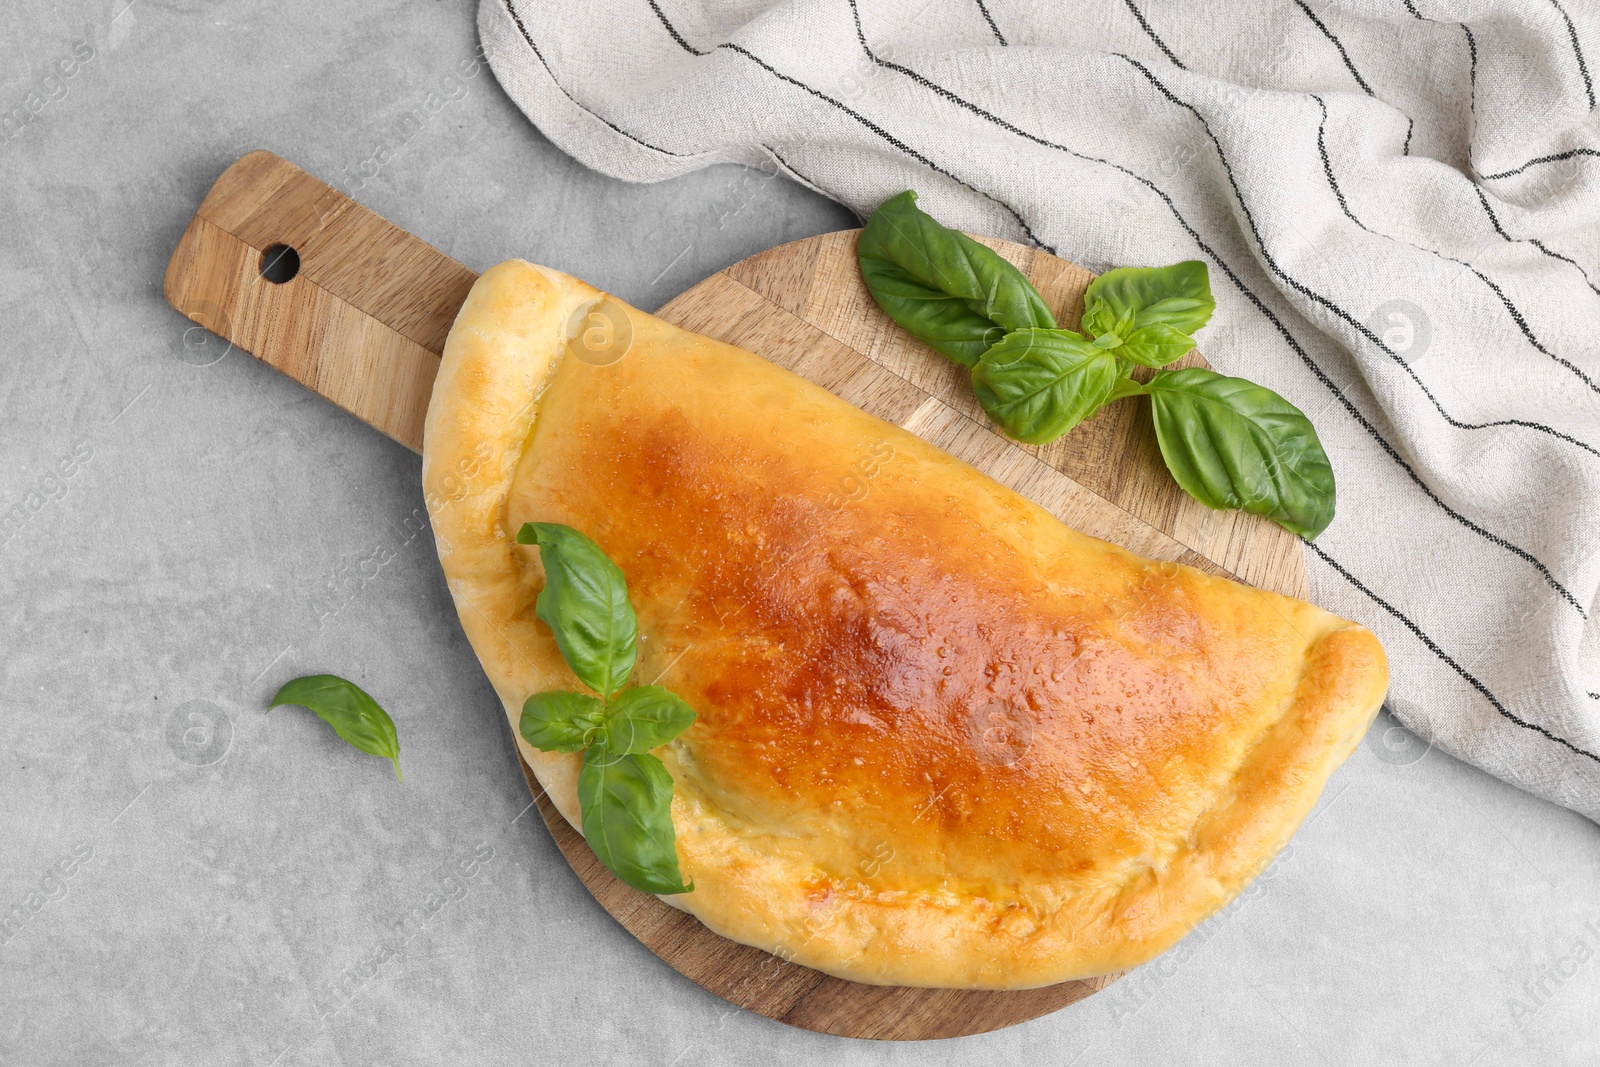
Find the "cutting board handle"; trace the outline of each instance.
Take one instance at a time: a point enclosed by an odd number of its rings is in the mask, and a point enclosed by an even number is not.
[[[167,300],[181,314],[270,365],[414,451],[421,451],[423,423],[445,338],[476,276],[475,272],[273,153],[255,150],[230,165],[211,187],[169,262],[163,286]]]

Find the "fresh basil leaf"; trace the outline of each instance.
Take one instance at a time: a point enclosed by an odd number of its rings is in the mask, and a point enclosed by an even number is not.
[[[973,311],[964,301],[950,297],[917,281],[892,263],[863,259],[861,263],[863,277],[875,301],[896,322],[930,347],[960,365],[972,367],[986,348],[1005,333],[1004,327]]]
[[[538,544],[547,582],[535,603],[537,616],[549,626],[568,666],[586,686],[608,698],[625,683],[635,664],[637,649],[637,618],[627,596],[626,581],[621,571],[591,539],[569,526],[551,523],[524,523],[516,538],[518,544]]]
[[[268,709],[286,704],[306,707],[330,725],[341,738],[360,751],[392,760],[398,781],[402,780],[399,762],[399,746],[396,728],[392,719],[367,693],[350,681],[333,675],[316,675],[295,679],[282,686],[272,700]]]
[[[1184,357],[1195,347],[1193,338],[1164,323],[1157,323],[1135,329],[1114,351],[1118,357],[1146,367],[1159,368]]]
[[[1136,331],[1159,324],[1191,337],[1207,322],[1215,307],[1209,285],[1207,268],[1202,261],[1186,261],[1168,267],[1152,268],[1118,268],[1099,276],[1086,289],[1082,329],[1091,335],[1116,334],[1128,342]]]
[[[606,708],[602,701],[594,697],[572,692],[554,691],[531,695],[525,700],[519,723],[519,732],[530,745],[540,750],[570,753],[578,752],[599,739],[605,730]]]
[[[1111,351],[1103,350],[1069,330],[1026,329],[1011,332],[985,353],[972,374],[973,388],[983,408],[1010,436],[1025,443],[1040,444],[1056,439],[1104,405],[1119,378],[1118,362]]]
[[[882,203],[867,222],[858,242],[858,260],[864,281],[876,302],[893,320],[940,353],[965,366],[974,367],[985,350],[1012,329],[1056,327],[1056,322],[1041,297],[1017,268],[990,249],[958,231],[943,226],[916,206],[916,193],[909,190]]]
[[[1178,485],[1211,508],[1236,508],[1262,515],[1309,540],[1321,533],[1334,517],[1336,493],[1333,469],[1312,425],[1301,411],[1268,388],[1201,368],[1158,372],[1144,388],[1152,399],[1152,416],[1161,452]]]
[[[605,866],[631,887],[653,894],[672,894],[691,891],[693,887],[683,883],[679,867],[670,808],[673,780],[660,759],[650,754],[614,754],[597,745],[585,750],[578,781],[582,828],[586,841]]]
[[[604,746],[610,752],[621,754],[645,753],[670,741],[689,727],[696,720],[696,713],[684,700],[665,688],[653,685],[632,687],[619,694],[604,710],[605,723]]]

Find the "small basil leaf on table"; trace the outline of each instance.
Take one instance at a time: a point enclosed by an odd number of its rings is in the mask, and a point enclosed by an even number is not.
[[[389,715],[364,691],[348,680],[332,675],[317,675],[299,678],[285,684],[272,699],[268,709],[286,704],[306,707],[330,725],[341,738],[362,752],[391,759],[398,780],[403,780],[398,759],[399,749],[396,727]]]
[[[605,866],[628,884],[647,893],[672,894],[691,891],[693,887],[683,883],[676,852],[675,833],[670,811],[673,780],[660,759],[648,754],[614,754],[598,745],[585,749],[578,784],[583,833],[588,844]]]
[[[1178,484],[1202,503],[1214,508],[1236,508],[1264,516],[1308,540],[1323,532],[1334,516],[1336,492],[1332,467],[1310,421],[1299,410],[1270,389],[1206,369],[1192,368],[1157,373],[1143,389],[1151,397],[1153,421],[1162,456]]]
[[[1111,351],[1101,349],[1074,333],[1063,330],[1029,329],[1013,331],[990,348],[972,373],[973,388],[986,413],[1012,437],[1025,443],[1042,444],[1057,438],[1097,411],[1107,400],[1120,377],[1117,361]]]
[[[519,723],[519,732],[530,745],[541,750],[574,753],[599,740],[605,725],[606,708],[602,701],[592,696],[564,691],[553,691],[530,695],[525,701]]]
[[[1081,322],[1083,331],[1095,336],[1113,333],[1128,341],[1136,331],[1159,323],[1190,337],[1207,323],[1215,307],[1209,285],[1207,268],[1202,261],[1187,261],[1159,268],[1119,268],[1106,272],[1090,283],[1085,292],[1085,310]]]
[[[958,231],[943,226],[916,206],[916,194],[909,190],[881,204],[866,224],[858,243],[858,262],[869,293],[890,318],[940,353],[965,366],[974,367],[985,350],[1012,329],[1056,327],[1056,322],[1041,297],[1017,268],[990,249]]]
[[[667,689],[654,685],[632,687],[619,694],[604,710],[605,732],[604,748],[613,753],[622,754],[645,753],[668,742],[688,728],[695,721],[696,713],[686,702]]]
[[[549,626],[568,666],[585,685],[607,698],[625,683],[634,666],[637,652],[637,618],[628,598],[624,574],[591,539],[569,526],[552,523],[524,523],[517,536],[517,543],[538,545],[546,582],[535,603],[537,616]]]

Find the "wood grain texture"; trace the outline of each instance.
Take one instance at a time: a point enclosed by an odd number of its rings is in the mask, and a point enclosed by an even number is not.
[[[977,405],[965,371],[915,341],[879,311],[861,282],[854,255],[857,230],[797,241],[745,260],[688,290],[657,313],[675,324],[751,350],[940,447],[1037,502],[1070,526],[1153,558],[1169,559],[1302,598],[1308,593],[1300,545],[1292,535],[1258,517],[1209,510],[1182,493],[1163,468],[1144,403],[1122,401],[1049,446],[1022,446],[998,434]],[[444,341],[475,273],[275,155],[255,151],[232,165],[214,185],[171,258],[164,289],[173,307],[407,446],[420,452],[423,420]],[[987,1032],[1056,1010],[1105,988],[1117,975],[1024,991],[961,991],[869,986],[843,981],[716,936],[693,918],[611,876],[548,799],[525,763],[522,771],[548,828],[578,877],[618,922],[676,970],[735,1005],[789,1024],[836,1035],[883,1039],[945,1038]],[[1047,254],[1012,243],[979,238],[1022,269],[1063,322],[1076,322],[1091,273]],[[263,249],[281,243],[297,249],[301,266],[294,280],[275,286],[259,273]],[[1204,364],[1196,353],[1184,365]]]
[[[168,301],[185,316],[220,335],[413,450],[421,450],[423,421],[446,335],[477,274],[271,152],[256,151],[236,161],[213,185],[170,260],[163,287]],[[288,245],[299,253],[299,274],[281,285],[266,281],[259,271],[263,252],[274,244]]]

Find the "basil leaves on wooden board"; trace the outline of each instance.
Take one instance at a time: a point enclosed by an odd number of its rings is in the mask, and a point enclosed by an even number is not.
[[[892,319],[947,357],[965,366],[974,367],[985,351],[1009,331],[1026,328],[1053,328],[1057,325],[1046,304],[1017,268],[996,253],[958,231],[946,228],[915,206],[916,194],[909,190],[883,203],[868,221],[858,243],[859,266],[876,301]]]
[[[394,722],[372,697],[353,683],[337,676],[324,674],[299,678],[284,684],[272,699],[268,709],[286,704],[306,707],[328,723],[342,739],[362,752],[390,759],[393,763],[397,779],[402,781],[399,760],[399,743]]]
[[[1151,399],[1154,426],[1163,457],[1177,482],[1194,497],[1212,508],[1237,508],[1267,517],[1302,537],[1313,538],[1332,521],[1335,504],[1334,475],[1307,416],[1274,392],[1243,379],[1199,368],[1158,372],[1143,389]]]
[[[536,602],[536,615],[548,625],[570,670],[597,695],[561,691],[532,694],[525,700],[518,732],[534,749],[583,754],[578,786],[583,834],[598,858],[625,883],[646,892],[663,895],[690,891],[679,870],[670,805],[674,782],[662,761],[650,752],[683,733],[697,718],[693,708],[669,690],[655,685],[624,687],[637,659],[637,621],[622,572],[591,539],[567,525],[525,522],[515,540],[538,546],[547,581]]]
[[[1117,268],[1098,277],[1087,287],[1081,326],[1100,348],[1114,350],[1117,356],[1142,366],[1160,367],[1181,358],[1194,348],[1193,334],[1206,324],[1215,306],[1204,263],[1188,261],[1163,268]]]
[[[1055,440],[1117,399],[1148,394],[1162,456],[1180,487],[1209,508],[1236,508],[1263,516],[1308,539],[1318,536],[1333,519],[1337,492],[1331,465],[1310,421],[1288,401],[1267,388],[1207,369],[1161,370],[1143,384],[1132,376],[1135,368],[1160,369],[1186,356],[1215,308],[1205,263],[1192,260],[1161,268],[1117,268],[1098,277],[1088,286],[1078,331],[1058,327],[1041,297],[1020,271],[981,244],[939,223],[916,206],[916,193],[907,191],[881,204],[862,231],[857,254],[863,278],[875,301],[893,320],[940,353],[970,369],[975,396],[994,422],[1017,441],[1039,445]]]
[[[1058,437],[1101,408],[1119,378],[1116,358],[1073,332],[1059,329],[1027,329],[1011,331],[985,352],[972,373],[973,388],[983,408],[1010,436],[1026,443],[1043,444]]]

